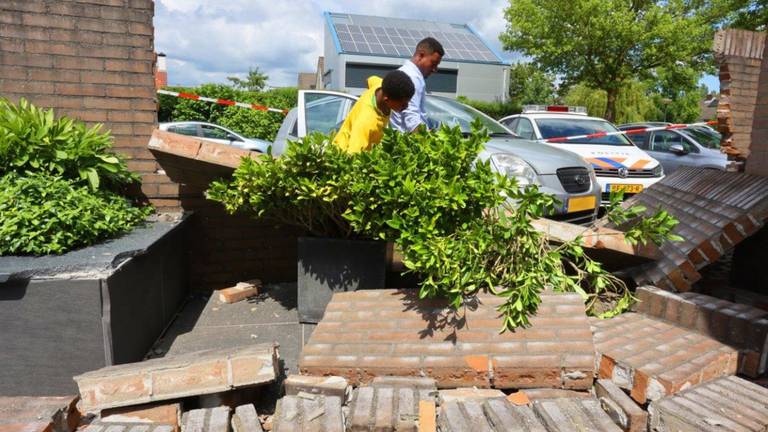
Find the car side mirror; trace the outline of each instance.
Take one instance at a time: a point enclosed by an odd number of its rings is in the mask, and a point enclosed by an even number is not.
[[[688,154],[688,151],[680,144],[672,144],[670,147],[670,151],[675,154],[678,155],[683,155]]]

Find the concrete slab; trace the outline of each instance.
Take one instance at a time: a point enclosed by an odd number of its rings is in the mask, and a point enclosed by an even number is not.
[[[607,413],[603,411],[597,399],[580,399],[555,399],[535,401],[533,405],[533,409],[544,424],[548,432],[594,431],[621,432],[621,428],[614,423]]]
[[[389,386],[380,382],[373,386],[360,387],[353,392],[348,419],[349,428],[351,431],[362,432],[372,431],[379,432],[416,432],[420,423],[420,406],[422,402],[428,402],[434,404],[436,400],[437,390],[434,384],[430,387],[426,387],[417,382],[409,386],[401,382],[395,382],[395,386]]]
[[[441,405],[438,420],[438,424],[442,432],[463,432],[467,431],[480,432],[512,431],[545,432],[549,431],[529,406],[516,406],[503,399],[497,398],[493,399],[458,401],[451,401]]]
[[[312,397],[286,396],[278,401],[273,419],[272,432],[312,431],[331,432],[344,432],[344,422],[342,412],[342,400],[337,397],[327,397],[320,395],[309,395]]]

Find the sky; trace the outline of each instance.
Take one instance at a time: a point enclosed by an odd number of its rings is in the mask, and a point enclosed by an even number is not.
[[[508,61],[517,58],[513,53],[503,52],[498,36],[507,27],[502,13],[509,0],[444,0],[436,1],[414,0],[380,0],[368,2],[342,0],[155,0],[155,50],[167,54],[168,84],[191,86],[211,82],[227,82],[227,76],[244,76],[250,68],[257,67],[269,76],[268,85],[273,87],[296,86],[298,72],[315,72],[317,58],[323,54],[323,12],[327,11],[470,24],[492,48]],[[702,81],[714,90],[720,86],[716,77],[706,77]]]

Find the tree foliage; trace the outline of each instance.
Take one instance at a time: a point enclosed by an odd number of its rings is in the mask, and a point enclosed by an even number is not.
[[[510,73],[509,96],[511,101],[519,105],[536,104],[550,104],[554,103],[556,98],[555,77],[542,71],[534,65],[529,63],[518,63],[510,68]]]
[[[756,31],[764,31],[768,30],[768,0],[732,0],[731,12],[726,21],[725,26],[741,29]]]
[[[563,79],[566,86],[578,83],[606,92],[605,118],[614,121],[617,117],[617,95],[631,81],[648,79],[656,69],[684,67],[697,71],[712,70],[711,46],[715,24],[728,13],[713,7],[713,2],[681,0],[656,1],[640,0],[574,0],[565,3],[559,0],[511,0],[505,14],[508,25],[506,30],[500,37],[506,49],[517,50],[531,58],[538,67]]]
[[[243,79],[235,76],[227,77],[227,78],[235,88],[252,92],[260,92],[264,90],[267,84],[268,76],[260,71],[258,67],[250,68],[245,78]]]

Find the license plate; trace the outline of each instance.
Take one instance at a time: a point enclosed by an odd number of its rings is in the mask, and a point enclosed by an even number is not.
[[[610,184],[608,188],[608,192],[620,192],[622,191],[626,193],[640,193],[643,189],[643,185],[639,184]]]
[[[575,197],[569,198],[568,202],[567,213],[577,212],[581,211],[594,209],[596,206],[596,198],[594,195],[589,195],[591,196]]]

